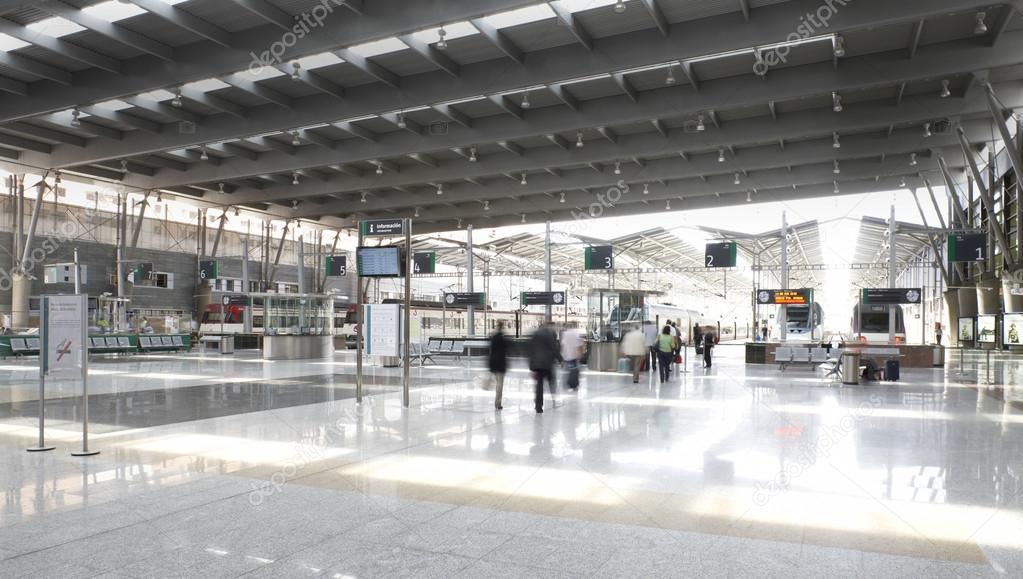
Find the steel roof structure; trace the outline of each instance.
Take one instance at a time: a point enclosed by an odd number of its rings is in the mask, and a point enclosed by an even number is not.
[[[861,220],[854,256],[854,261],[858,263],[887,263],[889,246],[889,221],[865,215]],[[932,228],[905,222],[895,221],[895,247],[897,262],[900,266],[905,266],[914,261],[919,261],[920,257],[930,246],[929,236],[936,237],[940,242],[948,232],[944,229]],[[888,283],[888,272],[884,269],[857,270],[852,282],[861,287],[886,287]]]
[[[416,233],[571,219],[581,214],[626,215],[877,191],[941,180],[937,160],[942,157],[958,179],[966,161],[955,130],[961,128],[973,149],[991,139],[994,116],[1023,105],[1023,0],[864,0],[828,3],[813,0],[455,0],[424,2],[398,0],[0,0],[0,161],[9,167],[55,170],[189,197],[204,205],[253,208],[279,219],[308,219],[334,229],[362,219],[414,215]]]

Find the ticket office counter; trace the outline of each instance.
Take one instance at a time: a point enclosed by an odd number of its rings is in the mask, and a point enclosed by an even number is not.
[[[262,344],[263,358],[269,360],[295,360],[328,358],[334,355],[333,296],[316,294],[253,294],[253,297],[263,298],[264,307],[264,325],[265,331]]]

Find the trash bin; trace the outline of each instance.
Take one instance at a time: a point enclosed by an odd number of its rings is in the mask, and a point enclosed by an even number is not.
[[[225,335],[221,337],[219,347],[219,353],[223,355],[228,354],[233,354],[235,350],[234,336],[229,336]]]
[[[841,361],[842,375],[842,384],[857,385],[859,381],[860,352],[846,351],[842,353]]]
[[[945,360],[945,348],[942,346],[935,346],[933,349],[933,367],[940,367],[944,366]]]

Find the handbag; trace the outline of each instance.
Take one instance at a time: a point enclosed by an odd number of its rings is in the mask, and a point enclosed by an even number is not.
[[[702,355],[703,353],[703,346],[701,345],[697,346],[696,346],[695,350],[697,355]]]
[[[682,357],[680,354],[676,354],[674,357],[674,363],[679,364],[681,364],[683,360],[682,361]]]

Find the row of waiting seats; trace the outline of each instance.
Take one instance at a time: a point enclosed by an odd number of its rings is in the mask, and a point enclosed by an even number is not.
[[[796,365],[807,364],[812,370],[823,365],[831,373],[832,369],[837,371],[841,357],[842,350],[833,348],[829,352],[827,348],[811,347],[778,347],[775,351],[775,361],[783,372],[788,365]]]
[[[187,349],[181,336],[140,336],[138,346],[133,346],[129,338],[125,336],[115,337],[88,337],[88,345],[91,353],[128,353],[138,351],[169,351]],[[11,338],[9,342],[11,351],[14,357],[39,355],[41,347],[40,338]]]
[[[419,361],[421,365],[426,363],[427,361],[435,363],[434,356],[454,356],[458,361],[464,353],[466,344],[464,340],[450,340],[435,338],[431,338],[426,344],[414,342],[410,344],[410,361]]]

